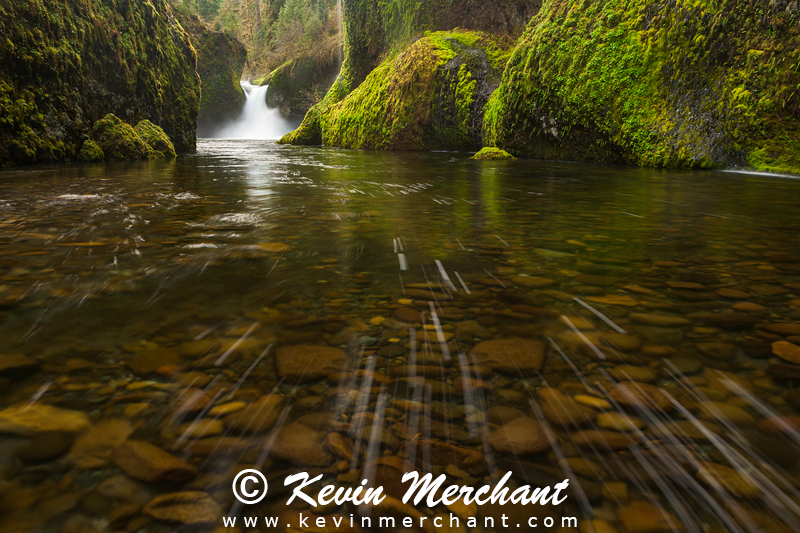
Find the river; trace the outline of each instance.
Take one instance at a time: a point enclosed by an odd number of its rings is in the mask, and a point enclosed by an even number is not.
[[[0,531],[157,531],[214,529],[224,516],[278,515],[287,512],[283,476],[303,470],[324,474],[322,485],[357,486],[362,477],[399,499],[399,476],[410,469],[447,475],[450,483],[479,487],[512,472],[511,485],[548,486],[569,478],[568,501],[556,507],[484,506],[455,513],[518,518],[575,516],[583,523],[626,531],[799,531],[798,464],[800,391],[791,389],[800,376],[800,180],[746,173],[674,171],[521,160],[507,162],[473,161],[464,153],[388,153],[274,145],[262,141],[200,140],[197,151],[176,160],[39,167],[0,171],[0,506],[5,514]],[[243,509],[231,494],[231,479],[243,468],[259,468],[271,482],[266,499]],[[359,508],[330,506],[317,514],[358,515]],[[394,506],[374,512],[404,516],[414,511]],[[416,511],[432,517],[452,512],[442,506]],[[295,501],[291,511],[310,511]]]

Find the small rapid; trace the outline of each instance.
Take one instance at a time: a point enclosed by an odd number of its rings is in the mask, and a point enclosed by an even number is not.
[[[269,108],[266,103],[266,96],[269,86],[260,86],[244,81],[240,83],[246,97],[246,101],[240,117],[233,122],[221,127],[214,136],[215,138],[228,139],[277,140],[293,129],[291,123],[283,118],[277,108]]]

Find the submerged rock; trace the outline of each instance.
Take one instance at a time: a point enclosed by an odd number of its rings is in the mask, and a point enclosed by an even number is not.
[[[47,432],[58,431],[76,434],[88,429],[91,425],[88,417],[82,412],[67,410],[43,404],[23,404],[11,407],[0,412],[0,433],[9,433],[26,436]]]
[[[149,443],[142,441],[129,440],[115,449],[112,455],[113,462],[122,470],[131,477],[147,482],[168,481],[182,481],[192,478],[196,473],[195,467],[161,449]]]
[[[348,360],[346,354],[338,348],[321,345],[304,344],[283,346],[277,350],[275,357],[277,370],[281,378],[293,383],[304,383],[318,380],[340,371],[344,368]]]
[[[222,514],[222,509],[207,493],[188,491],[175,493],[159,495],[147,504],[143,510],[144,514],[158,520],[179,523],[192,526],[196,526],[216,523]]]
[[[475,357],[478,365],[487,367],[497,371],[516,376],[533,374],[541,370],[544,365],[546,348],[544,343],[538,340],[526,339],[515,337],[503,339],[497,339],[481,342],[471,350],[470,357]]]
[[[539,421],[528,417],[520,417],[509,422],[499,428],[489,436],[489,442],[494,449],[504,453],[517,454],[531,454],[540,453],[550,449],[551,444]]]

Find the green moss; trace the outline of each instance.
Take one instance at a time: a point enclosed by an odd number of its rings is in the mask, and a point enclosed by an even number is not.
[[[485,147],[471,157],[471,159],[480,160],[512,160],[516,159],[515,157],[504,150],[492,147]]]
[[[481,115],[486,97],[499,82],[503,59],[508,58],[508,50],[494,38],[484,33],[458,31],[428,33],[402,52],[386,60],[373,71],[359,87],[339,101],[334,94],[335,85],[323,102],[308,113],[300,128],[280,141],[300,144],[313,143],[363,149],[426,150],[432,149],[473,150],[480,146]]]
[[[764,169],[800,169],[797,165],[797,131],[792,125],[800,118],[798,28],[798,16],[744,0],[705,2],[680,0],[667,10],[646,0],[609,0],[591,3],[575,0],[548,0],[526,30],[504,73],[503,82],[487,104],[485,116],[485,139],[487,145],[500,146],[529,157],[626,163],[647,166],[707,168],[748,164]]]
[[[72,2],[53,2],[42,0],[0,0],[0,151],[0,165],[36,163],[75,159],[95,122],[111,112],[134,124],[145,118],[161,125],[179,150],[194,149],[200,87],[196,72],[196,55],[187,35],[164,0],[133,2],[122,0],[83,0]]]
[[[79,153],[78,154],[77,159],[84,162],[97,162],[105,160],[105,155],[103,151],[97,143],[91,139],[87,139],[83,144]]]
[[[92,134],[98,145],[108,160],[118,160],[141,159],[155,157],[153,150],[137,133],[131,126],[112,114],[108,114],[93,125]]]
[[[140,138],[152,148],[155,157],[164,158],[173,158],[177,156],[173,145],[169,138],[163,130],[159,126],[155,125],[148,120],[142,120],[133,128]]]

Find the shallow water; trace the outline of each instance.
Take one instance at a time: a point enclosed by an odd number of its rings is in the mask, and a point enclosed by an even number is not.
[[[397,498],[401,471],[445,472],[452,483],[479,487],[512,472],[511,485],[545,486],[570,478],[569,498],[558,507],[479,506],[478,521],[505,513],[524,524],[530,516],[578,517],[585,529],[631,531],[795,531],[800,529],[798,463],[800,391],[790,392],[800,373],[800,180],[720,172],[681,172],[528,161],[477,162],[460,153],[379,153],[279,146],[261,141],[200,141],[197,152],[174,161],[43,167],[0,172],[0,409],[0,470],[1,531],[159,531],[221,528],[223,516],[275,516],[309,511],[295,501],[287,508],[283,477],[301,470],[325,474],[323,484],[358,485],[363,477]],[[268,497],[255,506],[235,505],[230,483],[238,471],[256,466],[271,480]],[[330,506],[317,514],[357,515],[363,508]],[[156,462],[142,440],[174,455]],[[405,516],[412,510],[377,507],[373,515]],[[418,508],[426,517],[451,513],[443,506]],[[542,368],[536,358],[539,350],[548,351]],[[42,411],[47,404],[69,412]]]

